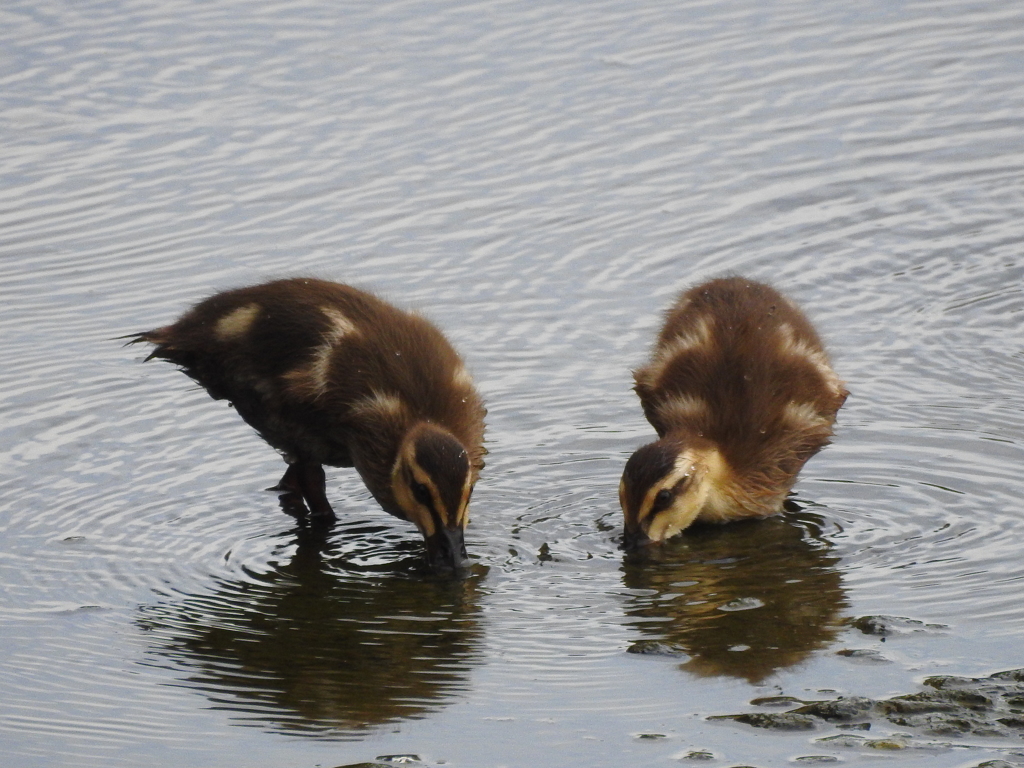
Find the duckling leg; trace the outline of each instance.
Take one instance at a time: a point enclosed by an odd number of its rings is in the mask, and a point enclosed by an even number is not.
[[[322,465],[316,462],[304,460],[299,460],[289,465],[278,485],[270,489],[300,495],[305,502],[312,517],[333,521],[336,517],[326,495],[326,478]]]
[[[326,476],[321,464],[314,462],[301,462],[300,473],[301,492],[313,517],[334,521],[335,517],[333,510],[326,496]]]

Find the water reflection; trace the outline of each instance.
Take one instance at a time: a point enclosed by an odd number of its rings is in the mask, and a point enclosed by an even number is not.
[[[147,606],[140,624],[153,635],[152,652],[191,672],[186,685],[200,690],[219,707],[237,712],[236,722],[290,732],[303,731],[351,739],[367,728],[405,718],[415,718],[439,708],[467,687],[470,668],[476,664],[481,635],[477,597],[478,575],[462,581],[434,581],[406,572],[348,573],[332,570],[317,532],[299,531],[299,547],[290,561],[272,572],[222,584],[211,594],[192,596],[179,603]]]
[[[821,532],[821,517],[803,512],[764,520],[698,528],[642,554],[627,556],[622,567],[624,584],[633,592],[627,611],[644,637],[630,651],[686,654],[690,657],[681,668],[703,676],[726,675],[757,683],[779,670],[796,664],[837,637],[846,603],[837,562]]]

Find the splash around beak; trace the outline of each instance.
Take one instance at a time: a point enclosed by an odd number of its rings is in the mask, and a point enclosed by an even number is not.
[[[465,569],[470,564],[464,542],[464,530],[460,527],[452,528],[440,527],[430,536],[426,537],[427,559],[430,568],[436,573],[457,573]]]

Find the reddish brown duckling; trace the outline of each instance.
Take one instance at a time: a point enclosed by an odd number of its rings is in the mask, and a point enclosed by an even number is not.
[[[173,362],[217,399],[227,399],[264,440],[283,454],[288,468],[276,489],[300,494],[313,518],[332,522],[335,516],[326,496],[323,465],[355,468],[376,500],[386,512],[415,524],[426,540],[428,558],[435,567],[460,568],[466,557],[464,538],[470,496],[483,464],[484,407],[467,369],[444,335],[427,320],[396,308],[370,294],[345,285],[309,278],[294,278],[219,293],[197,304],[172,325],[135,335],[133,341],[156,345],[147,360],[156,357]]]
[[[620,487],[620,501],[625,517],[625,545],[631,547],[665,540],[697,521],[717,523],[778,513],[805,462],[829,442],[836,415],[849,393],[832,368],[817,333],[798,306],[771,287],[737,276],[704,283],[683,293],[669,311],[648,363],[634,372],[635,388],[646,416],[660,439],[638,449],[626,463]]]

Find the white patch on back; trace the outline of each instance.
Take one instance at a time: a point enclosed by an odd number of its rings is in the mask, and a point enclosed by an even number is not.
[[[351,413],[357,417],[380,417],[385,418],[400,415],[404,407],[400,398],[395,394],[379,392],[375,390],[372,394],[354,402],[351,406]]]
[[[801,429],[815,429],[829,424],[829,419],[821,414],[813,404],[807,403],[790,402],[784,407],[783,418],[792,426]]]
[[[359,332],[355,324],[341,312],[333,307],[324,306],[320,309],[330,322],[330,326],[323,333],[323,341],[317,348],[312,362],[309,366],[306,376],[308,380],[308,388],[315,398],[321,395],[327,390],[331,356],[335,348],[341,340],[348,336]]]
[[[214,334],[217,340],[224,342],[237,339],[245,334],[257,317],[260,311],[260,307],[256,302],[235,308],[217,320],[214,329]]]
[[[682,423],[695,421],[708,415],[710,410],[708,403],[703,399],[698,397],[680,394],[659,404],[656,409],[659,416],[664,422],[674,425]]]
[[[781,351],[786,354],[804,358],[816,368],[833,394],[838,395],[843,389],[842,382],[829,363],[828,358],[822,350],[813,346],[803,339],[798,339],[792,326],[786,322],[779,325],[779,333],[781,337]]]
[[[453,382],[457,387],[466,388],[472,388],[474,384],[473,380],[467,369],[463,365],[459,364],[455,370],[452,377]]]
[[[321,336],[322,340],[314,351],[312,360],[307,364],[289,372],[283,377],[289,381],[289,390],[296,396],[306,399],[317,399],[325,393],[328,387],[332,353],[344,338],[360,333],[358,327],[338,309],[328,306],[321,306],[320,310],[330,323]]]
[[[657,380],[670,362],[679,356],[691,350],[707,345],[711,339],[713,318],[705,316],[698,318],[693,328],[677,335],[662,346],[655,352],[650,369],[651,380]]]
[[[340,311],[333,307],[323,305],[320,309],[331,323],[331,327],[324,333],[324,343],[331,346],[335,345],[343,338],[351,334],[358,333],[358,329],[356,325]]]

